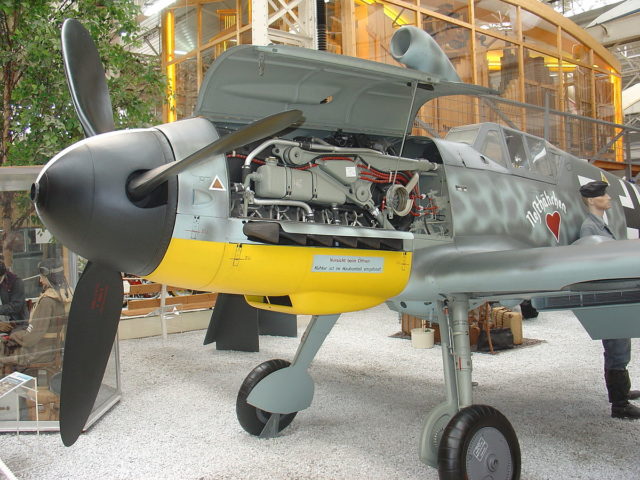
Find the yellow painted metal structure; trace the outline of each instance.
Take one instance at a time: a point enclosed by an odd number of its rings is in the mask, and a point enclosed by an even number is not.
[[[175,12],[169,9],[163,17],[163,64],[165,69],[167,82],[166,89],[166,100],[164,116],[167,122],[172,122],[177,120],[176,102],[176,66],[174,62],[175,36]]]
[[[372,250],[223,243],[173,238],[162,262],[147,278],[158,283],[179,285],[196,290],[221,292],[245,295],[250,304],[259,308],[294,314],[327,314],[361,310],[377,305],[401,292],[408,282],[411,266],[411,253]],[[332,258],[337,265],[335,272],[321,271],[323,262],[330,262]],[[382,268],[372,268],[373,272],[369,273],[360,265],[374,263]]]

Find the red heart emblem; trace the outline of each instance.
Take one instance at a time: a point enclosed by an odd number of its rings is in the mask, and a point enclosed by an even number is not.
[[[557,242],[559,242],[559,236],[561,220],[561,217],[558,211],[556,211],[552,214],[546,214],[545,220],[548,228],[554,236]]]

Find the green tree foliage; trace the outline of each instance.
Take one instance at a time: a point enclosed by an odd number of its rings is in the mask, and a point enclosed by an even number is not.
[[[60,32],[64,18],[77,18],[87,28],[97,45],[107,76],[117,129],[144,126],[157,123],[163,96],[164,83],[158,59],[146,57],[132,53],[129,48],[141,42],[139,27],[136,21],[140,9],[130,0],[0,0],[0,89],[2,93],[0,153],[0,166],[44,164],[53,156],[67,146],[83,138],[83,131],[77,119],[67,87],[61,55]],[[5,193],[0,201],[3,211],[3,246],[8,248],[7,237],[10,231],[21,226],[15,223],[15,219],[28,218],[23,214],[15,215],[6,208],[12,203]]]
[[[144,58],[127,50],[140,42],[138,25],[135,17],[140,13],[131,0],[86,0],[64,1],[32,0],[28,2],[17,0],[0,0],[0,83],[3,93],[3,107],[0,114],[3,124],[0,164],[5,165],[43,164],[65,147],[84,136],[76,116],[67,87],[61,57],[60,32],[63,19],[72,17],[79,19],[88,30],[97,45],[107,74],[117,128],[136,127],[157,123],[156,110],[162,100],[163,84],[158,61],[154,58]]]

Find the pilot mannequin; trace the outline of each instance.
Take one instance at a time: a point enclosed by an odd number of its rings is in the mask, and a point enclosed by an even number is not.
[[[630,390],[631,384],[627,368],[631,355],[631,339],[602,339],[604,350],[604,373],[606,386],[608,393],[609,401],[612,405],[611,414],[612,418],[619,418],[640,419],[640,409],[628,401],[640,398],[640,391]],[[597,235],[614,239],[615,237],[604,221],[604,214],[611,206],[611,197],[606,193],[607,183],[602,181],[594,181],[583,185],[580,189],[583,201],[589,212],[582,224],[580,232],[580,238],[592,235]]]
[[[57,328],[56,319],[67,315],[72,297],[71,290],[64,275],[62,264],[58,259],[46,259],[39,264],[40,280],[43,290],[33,307],[27,328],[13,332],[2,339],[9,351],[9,355],[0,358],[0,363],[21,366],[25,366],[31,363],[50,362],[61,345],[55,345],[56,339],[43,338],[46,332],[56,333]]]

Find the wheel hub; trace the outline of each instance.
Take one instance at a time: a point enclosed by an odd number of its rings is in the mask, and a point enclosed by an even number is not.
[[[505,438],[498,429],[491,427],[482,427],[472,437],[467,450],[466,457],[466,470],[469,480],[511,480],[513,473],[513,462],[510,448]]]

